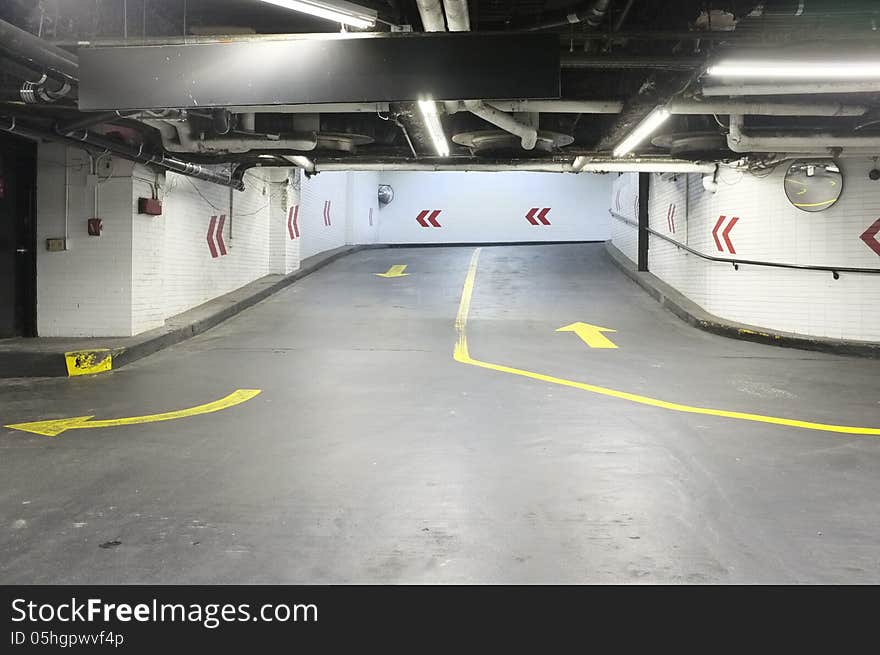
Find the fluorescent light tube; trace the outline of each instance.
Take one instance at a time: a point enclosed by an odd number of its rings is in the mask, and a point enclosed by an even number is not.
[[[723,61],[708,68],[707,75],[715,77],[787,79],[880,79],[880,61],[868,62],[862,61],[846,62],[799,61],[795,62],[775,61],[743,60],[741,61]]]
[[[664,122],[669,118],[670,112],[663,107],[657,107],[630,132],[613,151],[613,157],[621,157],[629,153]]]
[[[373,27],[376,22],[377,12],[372,9],[340,0],[261,0],[264,2],[358,28],[366,28]]]
[[[443,157],[449,156],[449,147],[440,121],[435,102],[431,100],[419,100],[418,104],[428,131],[432,139],[438,156]]]

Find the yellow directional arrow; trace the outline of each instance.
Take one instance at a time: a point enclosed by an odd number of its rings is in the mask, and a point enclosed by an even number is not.
[[[576,322],[571,324],[557,329],[556,332],[575,332],[590,348],[609,348],[614,349],[619,347],[601,333],[605,332],[616,332],[616,330],[597,326],[580,322]]]
[[[216,412],[246,402],[262,392],[258,389],[239,389],[221,399],[205,404],[186,409],[157,414],[124,418],[91,421],[94,416],[84,416],[25,423],[6,425],[6,428],[24,431],[40,435],[53,437],[72,429],[102,428],[173,420],[203,414]]]
[[[378,273],[374,275],[387,278],[406,276],[410,274],[404,272],[408,265],[392,265],[387,272],[383,273]]]

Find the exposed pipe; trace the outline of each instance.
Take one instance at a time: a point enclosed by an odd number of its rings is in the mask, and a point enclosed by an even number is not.
[[[703,84],[702,90],[703,96],[741,96],[784,95],[841,93],[873,93],[880,92],[880,80],[837,80],[821,82],[786,82],[764,83],[739,82],[735,84]]]
[[[583,101],[557,100],[492,100],[491,105],[496,109],[507,112],[530,112],[602,114],[613,114],[620,113],[623,105],[622,101],[608,100],[587,100]],[[457,106],[452,113],[461,109],[460,103],[453,101]]]
[[[866,137],[838,136],[826,133],[776,133],[768,135],[749,134],[743,131],[743,117],[739,115],[731,115],[729,132],[727,140],[728,146],[732,151],[740,153],[759,152],[808,152],[828,154],[837,149],[853,152],[880,152],[880,137]]]
[[[302,155],[288,155],[283,158],[296,166],[303,169],[306,173],[311,174],[316,172],[315,163],[307,157]]]
[[[0,123],[0,130],[39,140],[46,139],[74,145],[81,148],[90,147],[106,151],[128,160],[159,167],[193,177],[239,190],[244,190],[244,183],[234,174],[221,174],[210,170],[205,167],[161,154],[145,152],[142,146],[134,148],[84,130],[73,133],[69,136],[24,126],[18,123],[15,118],[0,117],[0,119],[9,121],[9,125]]]
[[[5,21],[0,20],[0,50],[6,51],[15,58],[27,60],[30,66],[34,67],[38,70],[47,70],[56,71],[73,80],[78,78],[78,61],[77,57],[47,42],[40,38]]]
[[[468,0],[443,0],[443,4],[447,23],[449,31],[454,32],[470,31],[470,26]]]
[[[595,28],[601,25],[606,15],[610,5],[610,0],[593,0],[583,7],[573,12],[568,12],[560,15],[548,21],[535,26],[522,26],[529,31],[533,31],[556,28],[583,22],[590,28]]]
[[[671,102],[665,106],[672,114],[689,115],[707,115],[711,114],[724,115],[733,114],[779,116],[824,116],[835,117],[860,116],[868,112],[868,106],[835,102],[809,103],[780,102],[773,100],[717,100],[713,101],[679,100]],[[490,102],[494,108],[507,112],[527,112],[589,114],[619,114],[622,110],[624,102],[613,100],[494,100]],[[450,113],[454,113],[463,109],[462,103],[452,101],[453,108]]]
[[[243,113],[247,112],[258,113],[274,113],[295,114],[306,113],[310,114],[321,113],[373,113],[389,111],[389,102],[374,102],[372,103],[331,103],[283,105],[235,106],[227,107],[233,113]]]
[[[183,143],[167,142],[163,141],[163,147],[170,152],[210,153],[217,152],[242,154],[255,150],[292,150],[309,151],[314,150],[317,144],[317,136],[314,132],[298,134],[294,137],[274,139],[240,138],[218,138],[201,140],[195,139],[188,139]],[[180,134],[182,130],[178,130],[178,139]]]
[[[673,172],[713,172],[716,164],[666,158],[637,158],[622,160],[609,157],[579,156],[573,161],[566,161],[533,159],[511,160],[506,162],[456,161],[456,157],[448,160],[415,162],[404,160],[389,162],[334,161],[315,163],[316,171],[484,171],[490,172],[511,171],[552,172],[558,173],[628,171]]]
[[[560,67],[564,69],[629,69],[694,70],[700,68],[704,63],[704,59],[697,57],[655,57],[616,55],[594,55],[582,53],[561,52],[560,57]]]
[[[613,29],[614,32],[619,32],[622,26],[626,20],[632,7],[634,3],[634,0],[628,0],[626,4],[614,24]]]
[[[647,158],[621,159],[606,159],[602,160],[584,156],[580,156],[575,159],[574,166],[577,172],[647,172],[702,173],[713,172],[716,167],[716,163],[695,162],[684,160],[655,159]]]
[[[522,147],[526,150],[533,150],[537,141],[537,129],[533,126],[524,124],[512,116],[489,105],[479,100],[468,100],[463,103],[469,111],[502,129],[520,137]]]
[[[137,112],[130,112],[110,111],[90,114],[85,115],[78,119],[67,123],[60,123],[56,125],[56,131],[62,134],[66,135],[77,130],[119,119]]]
[[[446,31],[443,11],[440,0],[417,0],[417,4],[423,27],[426,32],[435,32]]]
[[[702,101],[680,101],[669,102],[666,107],[672,114],[687,115],[712,114],[760,115],[771,116],[827,116],[831,117],[860,116],[865,114],[868,110],[868,106],[855,104],[845,104],[837,102],[807,103],[782,102],[771,100],[740,101],[736,100]]]
[[[471,162],[467,163],[456,163],[454,159],[450,161],[427,162],[423,160],[419,162],[406,161],[381,163],[371,162],[316,162],[316,168],[317,172],[328,171],[487,171],[491,172],[520,170],[538,172],[575,172],[571,162],[559,162],[535,160],[528,160],[506,163]]]
[[[241,154],[254,150],[298,150],[307,151],[314,150],[317,145],[317,134],[313,132],[299,133],[292,137],[275,139],[261,138],[217,138],[201,140],[192,138],[189,125],[185,120],[177,120],[170,123],[165,120],[145,118],[141,121],[160,130],[164,150],[171,152],[204,153],[224,152]],[[170,126],[174,131],[160,125],[163,123]]]
[[[401,130],[409,147],[414,159],[418,159],[418,154],[414,146],[413,142],[405,125],[395,116],[392,120]]]

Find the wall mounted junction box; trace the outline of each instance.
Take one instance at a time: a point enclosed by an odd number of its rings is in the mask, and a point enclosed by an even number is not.
[[[148,198],[140,197],[138,200],[138,214],[157,215],[161,215],[162,211],[162,204],[160,200],[153,198]]]
[[[68,250],[68,246],[67,239],[63,238],[46,238],[46,250],[50,252],[55,252],[64,251]]]

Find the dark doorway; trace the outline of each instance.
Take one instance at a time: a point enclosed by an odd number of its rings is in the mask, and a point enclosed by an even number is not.
[[[0,338],[19,336],[36,336],[36,300],[35,296],[36,264],[35,258],[36,232],[36,143],[6,134],[0,136]]]

